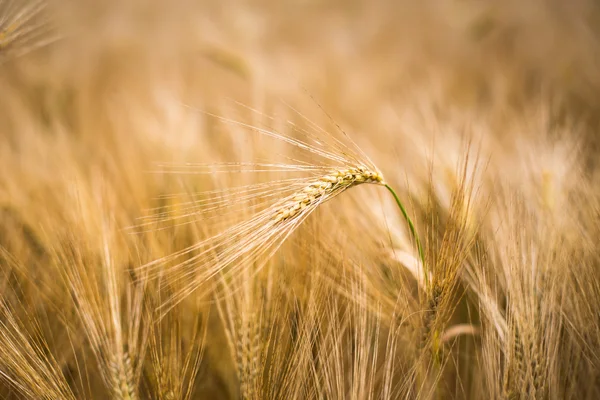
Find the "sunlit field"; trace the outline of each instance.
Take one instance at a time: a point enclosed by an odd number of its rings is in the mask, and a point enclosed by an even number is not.
[[[553,1],[380,1],[103,0],[0,0],[0,398],[5,399],[596,399],[600,398],[600,31],[600,7],[593,0]]]

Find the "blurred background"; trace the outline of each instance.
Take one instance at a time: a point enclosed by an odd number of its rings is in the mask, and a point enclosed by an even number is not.
[[[449,207],[449,192],[457,180],[452,171],[464,157],[465,141],[472,141],[492,171],[482,179],[492,186],[499,180],[523,191],[534,205],[551,197],[555,215],[570,202],[568,192],[585,175],[587,188],[600,183],[599,153],[600,149],[600,2],[589,0],[484,1],[480,0],[419,1],[347,0],[211,0],[56,0],[40,1],[0,0],[0,244],[13,262],[11,268],[29,277],[18,281],[21,294],[10,297],[28,309],[23,315],[45,315],[43,327],[58,338],[50,347],[66,354],[56,362],[75,377],[73,355],[89,351],[47,324],[48,303],[66,308],[57,320],[76,320],[78,305],[62,298],[54,283],[65,241],[93,261],[99,259],[109,242],[113,261],[123,271],[165,255],[206,234],[201,228],[177,234],[158,233],[150,239],[122,238],[122,228],[133,225],[142,211],[154,207],[157,196],[200,188],[206,182],[147,173],[158,162],[208,162],[252,159],[260,150],[251,141],[218,129],[206,112],[232,116],[258,126],[266,120],[245,114],[235,107],[236,101],[275,118],[268,123],[283,130],[294,109],[330,130],[337,124],[371,156],[391,182],[419,193],[432,182],[440,202]],[[207,398],[237,398],[236,374],[228,355],[216,312],[210,315],[203,371],[194,390]],[[105,393],[100,382],[88,377],[89,387],[80,393]],[[36,298],[40,287],[48,289],[48,297]],[[7,385],[1,393],[20,399]],[[6,277],[4,287],[16,286]]]

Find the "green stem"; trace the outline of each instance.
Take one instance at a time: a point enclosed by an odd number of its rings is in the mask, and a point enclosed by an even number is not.
[[[420,259],[422,263],[425,284],[427,287],[428,281],[428,275],[425,269],[425,265],[424,254],[420,241],[415,228],[407,212],[396,193],[388,184],[385,184],[385,187],[390,191],[394,198],[397,204],[400,209],[402,214],[407,222],[411,233],[415,241],[418,251]]]

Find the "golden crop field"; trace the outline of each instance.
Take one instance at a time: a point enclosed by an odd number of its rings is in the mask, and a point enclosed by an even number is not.
[[[0,0],[0,398],[7,399],[600,399],[600,19],[600,6],[595,1],[359,0]]]

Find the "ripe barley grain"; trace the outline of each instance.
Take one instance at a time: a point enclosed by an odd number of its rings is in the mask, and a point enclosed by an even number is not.
[[[137,388],[135,383],[134,372],[131,360],[127,351],[123,351],[120,357],[114,356],[109,365],[112,389],[115,399],[122,400],[134,400],[138,399],[137,392]]]
[[[378,172],[372,171],[363,166],[359,166],[341,170],[336,170],[329,174],[324,176],[303,188],[301,191],[294,195],[292,199],[281,206],[277,209],[273,218],[274,223],[280,222],[292,219],[311,206],[327,200],[354,186],[364,183],[371,183],[385,185],[382,175]]]

